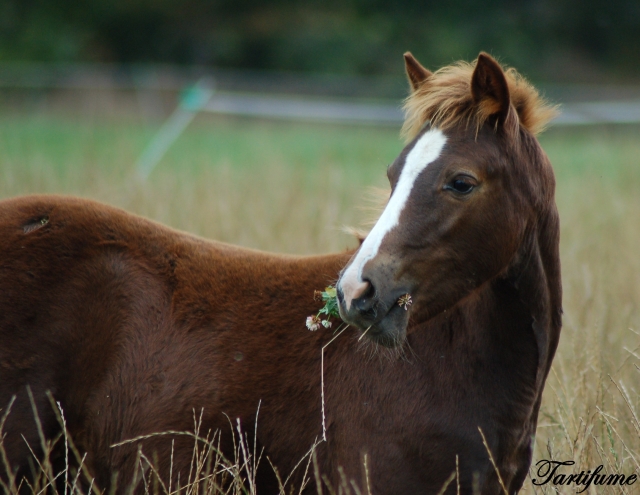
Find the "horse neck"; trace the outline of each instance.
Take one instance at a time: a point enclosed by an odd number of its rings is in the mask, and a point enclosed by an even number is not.
[[[558,342],[561,323],[561,299],[560,268],[558,252],[558,222],[556,209],[553,205],[546,214],[540,216],[525,235],[525,240],[509,267],[500,275],[484,284],[455,305],[428,321],[415,322],[409,344],[417,354],[436,359],[447,352],[455,354],[458,367],[473,366],[474,357],[503,371],[516,374],[508,375],[515,388],[518,379],[539,398]]]

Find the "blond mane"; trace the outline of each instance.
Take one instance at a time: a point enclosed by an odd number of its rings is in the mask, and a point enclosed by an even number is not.
[[[474,103],[471,88],[472,75],[477,61],[470,63],[461,61],[452,65],[444,67],[434,73],[416,90],[406,99],[404,104],[405,120],[402,130],[403,136],[409,140],[413,138],[427,122],[444,130],[462,123],[475,125],[478,130],[492,114],[490,106]],[[531,133],[535,135],[542,131],[548,123],[557,113],[557,107],[550,104],[541,97],[536,89],[513,68],[509,68],[503,71],[508,85],[512,108],[516,110],[520,124]]]

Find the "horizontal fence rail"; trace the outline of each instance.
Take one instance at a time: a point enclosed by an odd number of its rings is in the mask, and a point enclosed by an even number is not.
[[[202,111],[231,115],[317,122],[366,124],[377,125],[396,125],[403,122],[403,114],[399,104],[362,103],[350,101],[308,100],[293,98],[256,95],[245,95],[219,94],[214,97],[203,107]]]
[[[365,103],[327,100],[323,101],[305,100],[297,98],[251,95],[218,94],[200,110],[220,114],[280,119],[300,120],[333,123],[358,123],[376,125],[397,125],[402,123],[404,116],[399,104]],[[560,106],[560,112],[550,125],[581,125],[615,123],[640,123],[640,99],[631,101],[568,103]]]
[[[640,99],[637,100],[570,103],[565,104],[560,107],[561,114],[552,122],[552,125],[581,125],[614,123],[625,124],[640,123]]]
[[[401,100],[406,95],[407,85],[405,78],[400,76],[354,76],[323,74],[301,74],[243,70],[215,69],[208,67],[180,67],[169,65],[155,65],[65,64],[22,62],[0,62],[0,91],[21,90],[112,91],[158,92],[179,93],[197,81],[196,88],[216,87],[217,93],[206,106],[206,111],[223,114],[285,119],[295,119],[331,122],[387,124],[395,125],[402,121]],[[573,125],[615,123],[640,123],[640,85],[543,84],[538,86],[550,100],[561,104],[561,113],[553,125]]]

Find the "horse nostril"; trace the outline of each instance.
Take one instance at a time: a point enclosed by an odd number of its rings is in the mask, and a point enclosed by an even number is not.
[[[366,280],[364,281],[368,284],[368,288],[366,291],[362,296],[363,297],[367,297],[365,298],[371,299],[375,298],[376,293],[376,289],[375,288],[370,280]]]
[[[352,303],[357,311],[361,313],[368,314],[372,314],[375,308],[376,302],[376,291],[374,285],[368,280],[364,280],[368,287],[357,298],[353,299]]]

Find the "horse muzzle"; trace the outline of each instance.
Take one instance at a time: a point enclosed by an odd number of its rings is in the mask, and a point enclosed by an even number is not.
[[[405,339],[409,315],[409,311],[400,306],[397,302],[400,296],[406,293],[401,287],[390,290],[382,290],[368,280],[354,284],[342,284],[342,278],[338,283],[337,288],[340,316],[345,322],[362,330],[367,338],[386,347],[395,347],[402,344]]]

